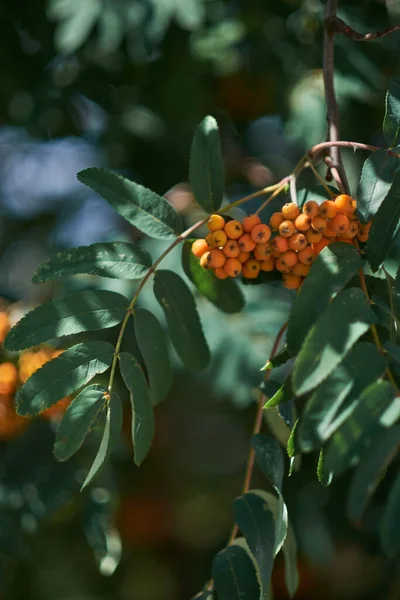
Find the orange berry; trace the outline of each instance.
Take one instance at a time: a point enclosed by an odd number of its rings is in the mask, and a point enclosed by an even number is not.
[[[353,214],[356,208],[356,203],[351,196],[345,194],[341,194],[335,198],[335,204],[339,213],[346,214]]]
[[[333,219],[337,214],[338,210],[337,206],[334,201],[330,200],[325,200],[320,206],[319,210],[319,214],[322,218],[327,219]]]
[[[2,344],[10,328],[10,324],[8,315],[6,312],[2,311],[1,313],[0,311],[0,344]]]
[[[371,227],[372,223],[372,221],[369,221],[367,224],[363,225],[361,225],[361,230],[362,228],[363,233],[368,233]]]
[[[239,259],[241,263],[245,263],[251,256],[250,252],[242,251],[241,250],[237,258]]]
[[[13,363],[9,362],[5,362],[0,365],[0,395],[13,395],[16,391],[18,376],[18,372],[17,368]]]
[[[222,230],[218,230],[211,233],[210,240],[211,244],[209,242],[210,248],[215,248],[222,247],[226,244],[227,240],[227,238],[226,233]]]
[[[280,224],[285,220],[283,216],[282,212],[276,212],[274,213],[273,213],[270,219],[270,225],[271,229],[276,230],[278,229]]]
[[[269,272],[274,270],[275,266],[275,262],[274,258],[271,257],[270,259],[263,261],[260,262],[260,270],[265,272]]]
[[[221,215],[217,214],[212,214],[209,218],[207,222],[207,227],[211,233],[212,232],[224,229],[225,225],[225,220]]]
[[[295,223],[295,228],[299,231],[304,231],[302,232],[309,230],[311,227],[311,217],[303,213],[298,216],[295,220],[294,225]]]
[[[294,220],[300,213],[299,207],[295,204],[295,203],[291,202],[290,203],[286,203],[282,208],[282,212],[284,219],[290,220]]]
[[[302,233],[294,233],[288,240],[288,245],[290,249],[298,251],[305,247],[307,244],[307,240],[306,236]]]
[[[327,238],[335,238],[337,234],[330,226],[330,224],[328,224],[323,233],[323,236]]]
[[[300,251],[299,251],[298,255],[298,259],[303,263],[308,265],[313,263],[312,262],[315,260],[316,256],[311,246],[307,246],[307,247]]]
[[[51,348],[43,347],[36,351],[30,350],[22,352],[19,358],[19,378],[22,383],[25,383],[28,378],[38,369],[42,367],[45,363],[51,360],[53,351]]]
[[[311,229],[306,232],[306,234],[307,242],[310,244],[316,243],[320,241],[322,239],[323,235],[323,233],[317,232],[315,230]]]
[[[41,413],[41,417],[47,420],[54,421],[60,421],[64,414],[72,399],[68,396],[66,396],[59,401],[53,405],[48,409]]]
[[[227,223],[226,224],[224,230],[228,238],[237,240],[238,239],[243,235],[243,227],[241,223],[237,220],[232,220]]]
[[[307,215],[312,218],[318,215],[319,213],[319,206],[317,202],[312,200],[306,202],[303,207],[303,213]]]
[[[210,267],[209,263],[209,259],[210,251],[208,251],[200,257],[200,266],[205,269],[207,269]]]
[[[217,278],[221,280],[225,279],[229,277],[228,273],[225,270],[225,264],[224,267],[221,267],[214,269],[214,273]]]
[[[338,236],[335,240],[335,242],[341,242],[351,244],[353,243],[351,238],[342,237]]]
[[[298,276],[303,276],[303,277],[307,276],[311,267],[311,265],[307,265],[299,261],[292,267],[292,273]]]
[[[330,229],[331,229],[337,233],[335,234],[341,234],[348,230],[349,226],[349,220],[347,216],[343,214],[339,214],[331,220],[330,225]]]
[[[275,268],[279,271],[285,273],[289,273],[291,270],[291,268],[287,266],[282,262],[281,258],[277,258],[275,264]]]
[[[284,287],[288,289],[297,289],[300,285],[302,283],[302,279],[301,276],[299,276],[292,274],[284,274],[282,279]]]
[[[3,396],[0,405],[0,440],[8,440],[22,433],[30,423],[29,419],[20,416],[16,414],[13,404],[13,400],[12,396],[9,397]]]
[[[290,268],[294,266],[298,261],[298,257],[297,253],[293,250],[288,250],[281,255],[280,259],[281,263],[285,265]]]
[[[321,241],[312,244],[312,249],[317,256],[323,249],[324,248],[329,245],[332,241],[324,237],[320,240]]]
[[[364,242],[368,240],[369,235],[369,231],[372,223],[371,222],[363,226],[362,224],[359,228],[359,230],[357,236],[360,241]]]
[[[241,251],[251,252],[255,248],[256,244],[256,242],[254,241],[249,233],[245,233],[239,238],[238,243]]]
[[[243,277],[250,279],[254,279],[258,276],[260,269],[260,262],[254,259],[249,259],[245,264],[244,262],[242,269],[242,273]]]
[[[240,252],[239,243],[235,240],[229,240],[223,247],[222,249],[224,253],[227,257],[234,258],[238,257]]]
[[[208,245],[210,248],[211,249],[210,243],[211,244],[213,243],[213,239],[211,231],[210,233],[206,235],[205,240],[205,241]]]
[[[280,224],[279,228],[279,232],[281,236],[286,237],[290,237],[295,231],[295,227],[293,222],[289,220],[285,220]]]
[[[272,252],[271,247],[269,243],[265,243],[263,244],[257,244],[254,250],[254,255],[257,260],[262,261],[268,260],[271,256]]]
[[[210,250],[210,248],[205,239],[198,239],[193,242],[191,249],[193,254],[199,258],[206,252]]]
[[[222,267],[225,263],[226,259],[226,257],[222,250],[218,249],[213,249],[208,253],[207,258],[208,266],[214,268]]]
[[[223,269],[224,267],[225,272],[231,277],[235,277],[239,275],[241,273],[243,265],[242,264],[237,258],[228,258],[225,263]]]
[[[276,236],[272,241],[272,246],[273,248],[281,253],[287,251],[289,246],[288,239],[284,237],[280,236]]]
[[[251,234],[252,239],[258,244],[268,242],[271,236],[271,230],[269,226],[261,223],[253,227]]]
[[[357,235],[358,231],[358,222],[353,220],[354,221],[350,221],[349,226],[349,227],[343,234],[342,232],[342,237],[349,239],[349,238],[353,238]]]
[[[360,234],[360,232],[357,236],[358,240],[362,242],[366,242],[368,239],[369,235],[367,234]]]
[[[327,221],[321,217],[319,216],[315,216],[317,217],[312,218],[311,223],[312,228],[319,233],[323,233],[327,225]]]
[[[248,216],[244,218],[242,223],[245,232],[250,233],[255,226],[260,224],[261,220],[259,216],[255,214]]]

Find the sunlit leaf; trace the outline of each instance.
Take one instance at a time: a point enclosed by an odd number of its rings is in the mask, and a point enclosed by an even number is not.
[[[383,129],[387,142],[390,147],[394,147],[400,145],[400,77],[394,77],[389,80],[388,92],[386,98],[386,110],[383,125]]]
[[[386,150],[379,150],[371,155],[365,162],[362,171],[357,193],[357,210],[363,223],[367,223],[370,219],[374,217],[387,194],[393,181],[395,171],[400,168],[400,162],[399,157],[388,154]]]

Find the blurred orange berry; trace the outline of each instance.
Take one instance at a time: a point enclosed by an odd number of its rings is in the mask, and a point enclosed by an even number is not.
[[[269,272],[274,270],[275,266],[275,259],[271,257],[270,259],[266,260],[260,262],[260,270],[265,272]]]
[[[331,240],[327,239],[328,238],[323,237],[320,241],[312,244],[312,248],[315,254],[317,255],[327,246],[331,243],[332,243]]]
[[[0,344],[2,344],[10,328],[10,324],[9,317],[7,313],[1,310],[0,315]]]
[[[299,261],[292,267],[292,271],[294,275],[306,277],[310,271],[311,265],[307,265]]]
[[[221,280],[223,280],[229,277],[224,268],[225,267],[220,267],[215,269],[214,268],[214,273],[217,278]]]
[[[206,252],[210,250],[210,248],[205,239],[198,239],[193,242],[191,249],[193,254],[199,258]]]
[[[0,365],[0,395],[13,395],[16,390],[18,378],[18,372],[17,368],[13,363],[9,362],[5,362]]]
[[[52,406],[40,414],[40,418],[41,417],[47,420],[56,421],[60,421],[62,418],[67,408],[71,402],[71,398],[68,396],[63,398]]]
[[[54,349],[49,347],[43,347],[38,350],[27,350],[22,352],[19,358],[19,378],[22,383],[25,383],[28,378],[37,370],[40,368],[47,362],[53,358]]]
[[[0,440],[9,440],[21,434],[26,429],[30,422],[30,420],[16,414],[13,402],[13,396],[2,396],[0,399]]]

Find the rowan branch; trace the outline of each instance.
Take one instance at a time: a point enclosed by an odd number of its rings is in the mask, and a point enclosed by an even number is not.
[[[386,36],[400,30],[400,24],[374,32],[363,34],[353,29],[341,19],[335,15],[325,18],[325,26],[335,33],[342,34],[357,42],[366,42],[375,40]]]

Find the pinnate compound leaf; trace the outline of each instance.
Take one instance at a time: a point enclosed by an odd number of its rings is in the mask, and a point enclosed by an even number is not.
[[[183,364],[189,369],[195,371],[204,369],[210,361],[210,354],[193,296],[189,288],[179,275],[169,270],[157,270],[154,279],[154,294],[165,313],[172,342]]]
[[[384,510],[383,519],[381,527],[381,542],[384,550],[388,557],[392,559],[399,555],[400,551],[400,521],[399,517],[400,495],[400,472],[398,472],[388,496],[388,498]]]
[[[324,456],[324,470],[332,473],[336,476],[344,472],[359,456],[373,436],[380,432],[381,427],[379,418],[395,397],[395,390],[389,382],[379,381],[374,383],[361,392],[359,403],[350,415],[339,428],[325,447]]]
[[[109,170],[98,168],[89,168],[78,173],[78,179],[98,193],[124,218],[132,225],[153,238],[162,239],[173,239],[182,232],[181,218],[169,202],[152,191]]]
[[[191,252],[191,247],[194,240],[186,240],[182,247],[182,265],[186,275],[196,287],[198,291],[218,308],[224,312],[229,313],[235,313],[239,312],[244,308],[245,300],[242,292],[236,281],[232,279],[219,280],[213,273],[212,270],[207,270],[201,267],[199,259]]]
[[[362,390],[382,376],[386,367],[386,361],[373,344],[366,342],[359,342],[351,350],[343,361],[317,388],[307,402],[299,420],[298,431],[298,437],[302,451],[307,452],[314,450],[329,438],[333,431],[333,424],[336,420],[336,427],[340,425],[339,420],[349,413],[355,406]],[[342,406],[346,400],[346,407]]]
[[[368,329],[375,321],[375,316],[368,303],[363,291],[357,288],[349,288],[338,294],[310,331],[305,339],[300,352],[295,362],[292,375],[293,388],[296,394],[300,395],[312,390],[331,374],[344,358],[355,343]]]
[[[133,355],[126,353],[121,353],[120,358],[120,370],[124,381],[129,391],[132,408],[132,436],[135,464],[139,466],[143,461],[150,449],[153,440],[155,427],[153,409],[143,370]]]
[[[32,375],[19,390],[16,397],[16,411],[22,416],[35,416],[42,412],[64,397],[71,394],[89,382],[95,375],[105,372],[111,365],[114,353],[114,348],[109,342],[95,341],[78,344],[70,348],[54,359],[44,364],[39,370],[35,371]]]
[[[145,250],[132,244],[124,242],[106,242],[69,249],[54,254],[49,260],[38,267],[32,277],[33,283],[38,283],[78,274],[91,274],[109,278],[130,279],[140,279],[147,273],[152,263],[151,255]]]
[[[347,504],[347,515],[352,521],[357,521],[361,518],[370,497],[373,493],[377,486],[382,473],[387,467],[391,459],[393,458],[400,443],[400,424],[388,430],[384,430],[380,433],[372,446],[362,455],[358,466],[354,473],[349,489]]]
[[[363,262],[355,248],[348,244],[338,243],[325,248],[318,256],[302,286],[300,291],[296,298],[289,318],[287,336],[288,349],[292,356],[296,356],[299,351],[304,340],[310,329],[327,307],[333,294],[338,292],[347,284],[358,269],[362,267]]]
[[[400,167],[394,175],[393,182],[385,198],[379,208],[374,218],[369,234],[369,238],[365,248],[368,261],[373,271],[376,271],[384,260],[388,255],[398,231],[400,216]]]
[[[400,77],[393,77],[389,82],[388,92],[386,98],[386,110],[383,125],[383,129],[387,142],[390,147],[394,147],[400,145]]]
[[[367,223],[370,219],[374,217],[387,194],[392,184],[395,172],[400,168],[400,161],[399,157],[388,154],[387,150],[378,150],[371,155],[364,163],[358,188],[357,195],[357,209],[363,223]]]
[[[255,569],[252,561],[245,549],[235,544],[227,547],[220,551],[214,558],[212,566],[212,575],[218,595],[219,600],[260,600],[260,591]]]
[[[234,518],[236,523],[242,532],[248,544],[250,550],[256,561],[259,571],[261,582],[261,600],[267,600],[269,589],[274,557],[275,535],[275,525],[273,516],[267,504],[259,495],[250,492],[234,500],[233,508]]]
[[[83,332],[108,328],[116,325],[124,319],[129,303],[125,297],[118,293],[105,290],[90,290],[80,292],[61,298],[47,302],[37,307],[25,315],[9,332],[4,343],[5,348],[11,351],[18,351],[52,339]]]
[[[58,428],[54,448],[54,453],[57,460],[64,461],[68,459],[79,450],[83,443],[85,438],[89,431],[92,424],[105,401],[106,388],[98,384],[94,384],[86,387],[80,392],[68,407]]]
[[[224,190],[224,169],[221,154],[221,147],[217,122],[212,116],[206,116],[197,127],[195,133],[192,144],[189,171],[189,181],[192,189],[197,201],[206,212],[211,213],[219,209],[222,203]]]
[[[93,479],[104,465],[109,458],[113,450],[118,442],[121,431],[123,418],[123,413],[122,402],[119,396],[114,392],[112,392],[107,403],[107,408],[105,426],[103,435],[98,452],[81,489],[85,488]]]
[[[136,339],[147,369],[149,382],[149,391],[153,404],[157,404],[163,400],[168,393],[171,387],[173,379],[173,373],[167,345],[167,340],[163,329],[157,318],[147,309],[137,308],[134,314],[134,324]]]

